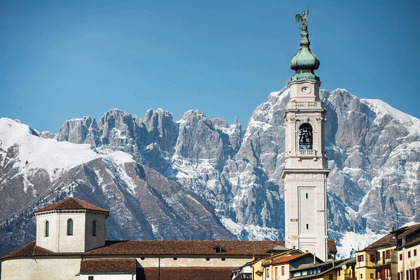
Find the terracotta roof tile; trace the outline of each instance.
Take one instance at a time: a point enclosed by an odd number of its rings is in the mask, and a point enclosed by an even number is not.
[[[80,274],[99,273],[136,273],[136,259],[100,259],[96,260],[81,260]]]
[[[167,256],[193,255],[200,256],[246,256],[268,256],[267,250],[277,245],[284,245],[284,241],[107,241],[105,246],[100,248],[94,249],[85,253],[55,253],[45,249],[36,246],[35,241],[1,258],[0,260],[11,258],[20,257],[51,256],[72,256],[76,255],[81,256],[115,256],[119,255],[147,256],[156,256],[154,255]],[[225,251],[217,254],[214,249],[215,245],[221,245]]]
[[[16,250],[1,258],[0,260],[8,258],[36,256],[54,256],[70,255],[91,256],[104,255],[108,256],[123,255],[147,256],[160,255],[172,256],[179,255],[234,256],[268,256],[268,250],[278,245],[284,246],[284,241],[226,241],[222,240],[194,241],[106,241],[105,246],[83,253],[55,253],[45,249],[36,246],[35,241],[21,248]],[[214,248],[218,245],[222,247],[223,251],[217,254]]]
[[[385,246],[396,244],[396,239],[393,238],[394,232],[397,236],[397,239],[400,239],[409,235],[420,229],[420,224],[416,224],[416,225],[409,226],[397,229],[381,238],[375,242],[365,248],[364,250],[374,249]]]
[[[108,215],[109,215],[109,211],[89,203],[77,198],[71,197],[66,198],[55,203],[34,211],[34,213],[45,212],[43,211],[62,210],[70,210],[83,209],[97,211],[104,212]]]
[[[328,250],[330,254],[336,254],[337,252],[337,250],[336,245],[334,240],[328,240]]]
[[[172,241],[165,240],[161,241],[107,241],[106,246],[89,251],[87,254],[92,255],[113,255],[117,254],[152,255],[231,255],[268,255],[267,251],[271,248],[277,245],[284,245],[284,241],[223,241],[219,240],[201,241]],[[219,244],[223,249],[223,251],[219,253],[213,248]]]
[[[35,241],[32,242],[6,255],[0,258],[0,261],[10,258],[21,257],[44,256],[51,256],[72,255],[81,255],[78,253],[55,253],[37,246]]]
[[[272,260],[274,261],[270,264],[277,264],[286,263],[303,257],[311,253],[305,253],[303,254],[294,255],[288,256],[283,256],[279,258]]]
[[[407,243],[402,247],[406,247],[405,248],[411,247],[415,245],[420,244],[420,237],[417,238]]]

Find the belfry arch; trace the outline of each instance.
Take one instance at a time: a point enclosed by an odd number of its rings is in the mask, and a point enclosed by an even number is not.
[[[305,123],[299,126],[299,149],[302,150],[312,150],[313,148],[313,134],[312,127],[309,123]]]

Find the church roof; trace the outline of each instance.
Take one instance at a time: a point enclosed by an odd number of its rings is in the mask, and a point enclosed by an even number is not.
[[[210,240],[200,241],[196,240],[188,241],[154,240],[156,241],[107,241],[106,246],[89,251],[87,254],[92,255],[117,255],[121,254],[146,255],[216,255],[220,256],[227,255],[268,255],[267,251],[277,245],[284,245],[284,241],[240,241]],[[218,251],[214,248],[218,246],[221,246],[223,250]]]
[[[108,216],[109,215],[109,211],[89,203],[77,198],[73,197],[69,197],[67,198],[59,201],[55,203],[34,211],[34,213],[57,210],[76,210],[80,209],[97,211],[101,212],[105,212]]]
[[[106,257],[115,256],[133,256],[137,257],[142,256],[167,256],[171,257],[176,256],[212,256],[216,257],[237,256],[268,256],[267,250],[277,245],[284,245],[284,241],[224,241],[219,240],[209,241],[160,241],[106,241],[105,246],[91,250],[85,253],[55,253],[37,246],[35,241],[24,246],[0,258],[0,261],[11,258],[51,256],[74,256],[93,257],[102,256]],[[213,248],[219,244],[224,250],[219,253]]]
[[[24,246],[0,258],[0,261],[11,258],[25,257],[58,256],[74,256],[93,257],[102,256],[106,257],[119,256],[131,256],[135,257],[146,256],[167,256],[171,257],[180,256],[197,256],[220,257],[234,256],[238,257],[249,256],[269,256],[268,250],[279,245],[284,246],[284,241],[228,241],[224,240],[186,241],[154,240],[156,241],[106,241],[105,246],[91,250],[85,253],[55,253],[37,246],[35,241]],[[221,246],[223,250],[217,252],[215,249],[216,246]]]
[[[103,259],[87,260],[85,259],[81,261],[80,274],[93,273],[125,273],[136,274],[136,259]]]

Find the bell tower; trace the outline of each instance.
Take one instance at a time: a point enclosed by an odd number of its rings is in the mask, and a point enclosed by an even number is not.
[[[318,57],[312,53],[309,47],[310,43],[307,28],[307,18],[309,11],[295,15],[296,22],[300,22],[301,37],[299,50],[290,62],[290,69],[297,71],[291,78],[288,84],[290,91],[290,99],[283,114],[285,129],[285,168],[281,174],[284,180],[285,198],[285,235],[286,247],[312,252],[320,259],[327,260],[327,241],[327,203],[326,199],[327,187],[327,176],[329,172],[325,152],[324,134],[325,110],[319,96],[320,78],[313,72],[321,65]]]

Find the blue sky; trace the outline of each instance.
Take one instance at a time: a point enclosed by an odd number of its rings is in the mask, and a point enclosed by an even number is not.
[[[117,108],[142,117],[149,108],[162,108],[174,114],[174,119],[179,120],[185,111],[192,109],[203,111],[210,118],[223,116],[231,124],[237,115],[239,122],[246,125],[254,109],[261,103],[266,101],[268,93],[283,88],[293,73],[289,68],[289,61],[298,50],[299,30],[294,21],[294,14],[310,8],[309,29],[312,51],[322,60],[318,72],[324,89],[345,88],[358,97],[381,99],[394,107],[420,118],[419,99],[420,45],[420,1],[337,1],[224,0],[200,1],[143,1],[75,0],[33,1],[3,0],[0,4],[0,116],[18,119],[36,129],[57,132],[65,120],[89,115],[98,118],[108,109]]]

